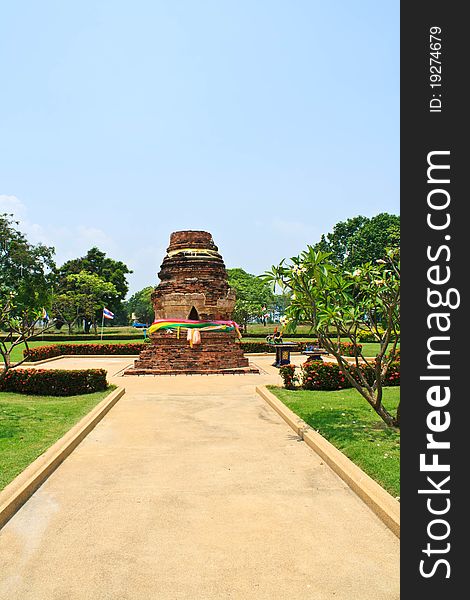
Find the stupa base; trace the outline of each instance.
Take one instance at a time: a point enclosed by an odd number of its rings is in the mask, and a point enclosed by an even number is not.
[[[259,373],[259,369],[250,365],[248,360],[245,356],[234,332],[224,332],[214,331],[201,333],[201,343],[190,347],[185,335],[178,338],[175,332],[156,331],[151,337],[151,342],[140,354],[133,367],[125,371],[123,375],[212,374],[230,374]]]
[[[210,369],[202,370],[182,369],[180,370],[176,369],[168,370],[131,368],[125,371],[122,375],[138,375],[136,376],[145,375],[179,375],[183,374],[188,375],[207,375],[216,374],[229,375],[252,374],[259,374],[260,372],[258,368],[253,366],[244,367],[229,369]]]

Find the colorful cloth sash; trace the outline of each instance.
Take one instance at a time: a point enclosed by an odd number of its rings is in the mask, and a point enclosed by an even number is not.
[[[202,331],[220,331],[229,332],[235,330],[239,339],[242,337],[238,325],[235,321],[217,321],[183,320],[156,319],[148,330],[149,334],[153,333],[160,330],[175,330],[179,339],[180,330],[188,330],[187,338],[191,346],[201,342],[200,333]]]

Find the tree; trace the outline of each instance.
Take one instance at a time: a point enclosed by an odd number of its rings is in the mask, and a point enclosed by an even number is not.
[[[3,364],[0,374],[0,380],[4,378],[9,370],[27,360],[29,351],[28,340],[34,335],[37,324],[42,319],[43,311],[49,306],[51,294],[51,278],[54,267],[53,256],[54,250],[41,244],[35,246],[30,244],[22,233],[16,229],[18,223],[13,220],[12,215],[2,214],[0,218],[0,330],[6,333],[0,339],[0,354],[2,358]],[[25,344],[26,350],[24,359],[13,364],[10,357],[14,349],[21,344]]]
[[[96,247],[92,247],[84,257],[71,260],[65,263],[58,269],[57,276],[57,281],[60,294],[69,290],[67,276],[84,272],[96,275],[104,281],[110,283],[114,286],[115,292],[112,297],[107,298],[106,301],[108,308],[117,315],[123,313],[122,307],[122,303],[128,291],[128,285],[126,276],[133,272],[123,262],[112,259]]]
[[[67,325],[69,334],[73,334],[73,326],[76,324],[80,317],[80,305],[73,291],[69,291],[55,296],[53,297],[52,306],[52,312],[56,321],[56,326],[59,330],[65,323]]]
[[[383,404],[383,382],[396,353],[400,312],[400,263],[398,250],[390,250],[374,263],[369,262],[351,272],[346,271],[331,260],[331,255],[314,249],[310,245],[307,250],[287,262],[283,262],[264,275],[264,279],[292,292],[292,301],[286,312],[291,328],[302,322],[309,322],[323,347],[334,357],[348,381],[366,400],[387,425],[399,427],[400,410],[394,417]],[[380,350],[373,361],[364,356],[359,341],[359,334],[365,330],[371,332],[379,343]],[[353,345],[355,361],[351,364],[341,354],[340,347],[341,338],[347,338]]]
[[[0,338],[0,353],[3,363],[0,373],[0,381],[4,378],[9,370],[20,365],[29,358],[29,347],[28,343],[31,338],[36,332],[36,327],[42,316],[42,310],[20,309],[15,303],[15,296],[14,292],[5,292],[4,289],[0,293],[0,330],[4,331],[5,335]],[[25,348],[24,359],[13,363],[11,357],[14,349],[24,343]],[[43,332],[50,328],[53,324],[49,324],[42,329]]]
[[[135,314],[138,320],[145,323],[149,323],[153,322],[155,316],[153,304],[151,299],[151,295],[154,289],[152,286],[148,286],[139,291],[134,294],[126,301],[125,305],[128,316],[131,318],[132,314]]]
[[[366,262],[373,262],[383,257],[388,248],[398,248],[400,244],[400,220],[398,216],[386,213],[382,213],[370,218],[358,216],[339,223],[334,226],[332,233],[322,236],[320,242],[315,245],[315,250],[330,253],[331,261],[348,269],[352,269]]]
[[[67,310],[72,314],[75,310],[78,318],[83,318],[85,323],[85,332],[88,333],[92,325],[96,333],[97,330],[97,320],[101,317],[103,308],[106,304],[111,304],[112,300],[118,296],[118,292],[112,283],[105,281],[96,274],[82,271],[77,274],[70,274],[66,279],[68,290],[63,296],[67,303]]]
[[[55,250],[42,244],[34,245],[30,244],[22,233],[17,230],[18,223],[14,221],[12,215],[2,214],[0,218],[0,289],[5,293],[14,292],[14,302],[16,311],[41,309],[49,303],[51,293],[53,272],[55,268],[53,257]]]
[[[260,277],[247,273],[242,268],[236,268],[232,269],[228,269],[228,276],[229,284],[236,292],[236,300],[233,318],[242,326],[244,332],[246,332],[248,323],[252,318],[261,316],[263,307],[270,307],[274,300],[274,295],[270,288],[269,284],[263,281]]]
[[[274,299],[272,305],[273,311],[279,315],[279,317],[283,317],[285,314],[287,309],[291,302],[291,294],[287,292],[288,293],[275,294]]]

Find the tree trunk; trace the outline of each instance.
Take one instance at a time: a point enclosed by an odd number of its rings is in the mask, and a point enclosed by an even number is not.
[[[373,407],[375,411],[382,419],[388,426],[395,427],[399,428],[399,419],[398,419],[394,417],[386,410],[382,404],[378,405],[380,406],[373,406]]]
[[[389,426],[399,428],[400,424],[399,415],[399,410],[395,419],[384,407],[381,401],[382,395],[382,387],[374,392],[373,386],[365,386],[366,381],[361,383],[356,381],[350,369],[350,365],[346,361],[342,360],[334,342],[332,343],[330,339],[325,337],[323,342],[323,346],[328,352],[334,356],[338,365],[343,371],[348,381],[367,401],[381,419]],[[381,372],[381,364],[376,364],[375,371],[375,384],[377,383]],[[357,355],[363,358],[361,352]]]
[[[9,369],[7,365],[5,363],[4,365],[1,372],[0,373],[0,382],[5,378],[7,373]]]

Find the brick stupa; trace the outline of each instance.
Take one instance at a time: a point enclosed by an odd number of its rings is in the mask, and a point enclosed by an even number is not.
[[[152,295],[156,319],[215,321],[231,321],[235,302],[235,292],[229,286],[225,265],[210,233],[202,231],[179,231],[171,234],[170,243],[159,273],[160,284],[156,287]],[[128,370],[125,374],[196,374],[260,372],[249,365],[248,360],[244,356],[235,331],[201,331],[201,343],[191,347],[186,338],[186,332],[181,332],[179,336],[176,331],[158,330],[150,335],[151,343],[141,353],[133,368]]]

